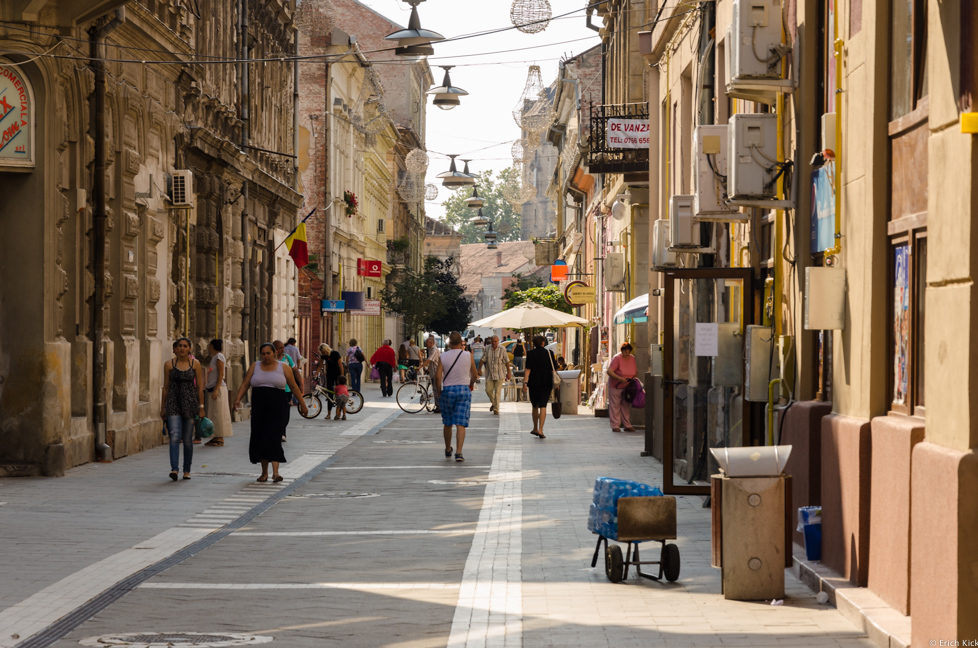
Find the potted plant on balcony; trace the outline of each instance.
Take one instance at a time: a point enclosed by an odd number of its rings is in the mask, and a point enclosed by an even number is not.
[[[349,218],[358,213],[358,201],[356,195],[350,191],[344,191],[343,200],[345,207],[345,213]]]
[[[387,240],[388,260],[393,265],[404,265],[407,254],[410,247],[410,239],[406,236]]]

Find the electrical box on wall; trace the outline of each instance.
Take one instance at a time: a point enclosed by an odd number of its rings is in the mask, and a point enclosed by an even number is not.
[[[701,254],[708,253],[714,253],[714,247],[703,247],[701,243],[701,227],[709,227],[705,225],[701,226],[693,217],[693,209],[694,195],[675,195],[670,198],[669,205],[670,245],[668,249],[677,252]]]
[[[845,316],[846,272],[844,268],[826,267],[810,267],[806,269],[805,280],[804,325],[806,330],[841,330],[845,328]]]
[[[625,257],[623,252],[608,252],[605,257],[604,262],[604,281],[606,291],[613,292],[621,292],[625,290]]]
[[[694,217],[699,221],[742,222],[747,220],[747,215],[739,211],[737,207],[726,203],[726,178],[728,166],[727,148],[728,144],[728,125],[700,125],[694,129],[694,138],[696,150],[695,157]]]
[[[782,41],[782,17],[781,0],[735,0],[732,4],[732,15],[731,28],[733,39],[728,43],[731,53],[731,81],[765,79],[777,79],[781,77],[779,53]]]
[[[746,326],[746,340],[745,399],[754,402],[766,402],[768,398],[768,388],[772,373],[771,369],[774,345],[774,333],[772,327],[758,326]]]
[[[667,219],[657,219],[653,225],[653,240],[652,263],[653,268],[674,267],[677,265],[677,261],[676,254],[669,250],[671,244],[670,229],[670,221]]]
[[[791,201],[777,199],[777,115],[768,113],[740,113],[730,117],[729,136],[729,154],[727,191],[729,201],[736,205],[769,208],[789,208],[793,206]]]

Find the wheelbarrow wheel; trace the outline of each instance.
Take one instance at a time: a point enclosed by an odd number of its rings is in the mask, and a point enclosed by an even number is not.
[[[660,559],[662,564],[663,574],[666,580],[670,582],[674,582],[679,578],[680,572],[680,552],[677,545],[673,544],[665,544],[662,550]]]
[[[606,574],[609,580],[613,583],[621,582],[623,575],[624,564],[622,551],[620,546],[608,544],[606,548]]]

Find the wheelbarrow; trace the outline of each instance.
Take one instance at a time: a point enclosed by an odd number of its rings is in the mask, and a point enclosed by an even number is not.
[[[680,573],[680,554],[678,546],[666,541],[676,539],[676,499],[670,496],[618,497],[616,509],[617,519],[617,533],[614,537],[599,536],[591,564],[592,568],[596,566],[602,543],[605,549],[605,569],[608,580],[617,583],[628,577],[629,566],[635,566],[637,574],[641,577],[657,580],[677,581]],[[642,561],[639,552],[639,544],[646,541],[655,541],[661,543],[660,557],[658,561]],[[642,572],[642,565],[659,565],[657,574]],[[627,543],[627,550],[624,556],[620,545],[608,544],[608,540]]]

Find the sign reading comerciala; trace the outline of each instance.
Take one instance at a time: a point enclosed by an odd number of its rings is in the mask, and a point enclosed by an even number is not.
[[[0,169],[12,170],[34,168],[34,104],[31,86],[18,68],[5,59],[0,58]]]

